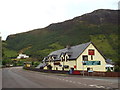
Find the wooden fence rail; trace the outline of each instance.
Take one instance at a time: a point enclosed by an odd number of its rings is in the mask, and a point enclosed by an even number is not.
[[[96,76],[109,77],[120,77],[120,72],[86,72],[85,70],[84,75],[87,76]],[[65,71],[53,70],[46,70],[33,68],[23,68],[25,69],[35,71],[49,73],[56,73],[65,74],[69,74],[69,71]],[[83,75],[83,72],[81,71],[77,71],[77,72],[81,72],[77,75]],[[73,74],[74,74],[74,73],[73,72]]]

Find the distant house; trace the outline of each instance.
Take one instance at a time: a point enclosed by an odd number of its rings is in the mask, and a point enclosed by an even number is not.
[[[114,71],[114,63],[115,65],[114,61],[113,63],[111,59],[106,59],[106,64],[107,62],[106,67],[107,71],[110,71],[108,70],[113,71]]]
[[[106,70],[108,71],[111,70],[109,71],[114,71],[114,65],[110,64],[106,64]]]
[[[59,70],[63,70],[68,71],[72,69],[72,70],[87,71],[94,71],[105,72],[107,71],[106,67],[107,63],[106,62],[106,58],[104,56],[97,48],[92,42],[87,42],[89,43],[86,43],[70,47],[71,46],[67,46],[66,48],[59,50],[55,51],[51,53],[46,57],[45,57],[43,61],[43,65],[39,65],[39,67],[43,67],[43,69]]]
[[[19,59],[28,58],[30,57],[25,54],[18,54],[20,55],[16,58]]]

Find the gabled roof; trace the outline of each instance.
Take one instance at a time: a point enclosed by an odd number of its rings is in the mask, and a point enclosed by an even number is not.
[[[106,63],[109,64],[115,64],[114,61],[113,63],[111,59],[106,59]]]
[[[66,48],[59,50],[53,52],[48,55],[49,56],[53,55],[57,55],[57,58],[55,59],[59,60],[60,58],[61,53],[67,53],[65,52],[69,53],[68,52],[72,53],[70,59],[71,59],[75,58],[73,59],[77,58],[81,53],[82,55],[82,52],[92,43],[90,42],[82,44],[74,46],[73,46],[68,49],[69,48]]]
[[[46,63],[41,63],[36,67],[35,68],[45,67],[46,65]]]

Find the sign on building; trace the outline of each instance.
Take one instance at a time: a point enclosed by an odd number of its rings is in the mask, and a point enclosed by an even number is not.
[[[101,65],[101,62],[99,61],[83,61],[83,65]]]

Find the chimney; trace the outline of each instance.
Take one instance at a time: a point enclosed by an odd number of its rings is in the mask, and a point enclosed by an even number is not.
[[[68,45],[65,47],[69,50],[71,47],[72,46]]]

